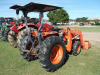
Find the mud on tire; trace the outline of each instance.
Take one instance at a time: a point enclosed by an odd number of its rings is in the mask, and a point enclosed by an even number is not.
[[[10,30],[8,34],[8,40],[10,44],[11,45],[15,47],[16,49],[17,45],[17,33],[11,30]]]
[[[32,53],[29,53],[21,51],[22,50],[30,50],[32,48],[32,44],[28,36],[27,36],[21,41],[20,46],[20,50],[21,48],[20,53],[21,55],[24,59],[28,61],[32,61],[38,58],[38,57],[34,55],[34,56],[30,54]]]
[[[18,39],[17,42],[19,48],[21,42],[24,37],[25,39],[25,36],[29,35],[27,34],[27,30],[25,29],[21,30],[18,34],[17,39]],[[35,29],[31,27],[28,28],[32,30],[30,31],[33,31]]]
[[[65,43],[58,37],[56,36],[52,36],[47,38],[42,42],[41,46],[42,45],[39,51],[39,55],[38,53],[39,57],[39,60],[41,67],[45,69],[45,70],[49,72],[53,72],[60,68],[65,62],[65,61],[67,57],[67,52],[65,47]],[[57,58],[56,57],[56,53],[58,57]],[[57,50],[61,50],[62,51],[57,51]],[[55,60],[54,61],[55,58],[57,59]]]

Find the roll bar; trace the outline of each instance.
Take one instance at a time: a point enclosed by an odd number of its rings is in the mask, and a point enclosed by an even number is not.
[[[27,14],[30,12],[39,12],[40,14],[40,18],[39,16],[41,25],[40,28],[38,30],[38,37],[39,45],[40,45],[42,41],[41,38],[41,30],[43,26],[43,12],[50,11],[58,9],[61,9],[62,7],[55,6],[43,4],[35,3],[32,2],[24,6],[14,5],[9,8],[11,9],[15,9],[16,10],[16,14],[19,15],[19,11],[22,11],[25,18],[25,22],[26,30],[28,31],[30,40],[31,41],[33,50],[36,51],[36,50],[33,45],[34,45],[34,41],[33,43],[31,36],[31,33],[27,25]]]

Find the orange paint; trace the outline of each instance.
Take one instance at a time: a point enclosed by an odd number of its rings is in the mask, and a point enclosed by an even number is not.
[[[72,36],[70,30],[68,30],[68,35],[65,36],[67,40],[67,45],[66,50],[70,52],[72,48]]]
[[[58,64],[61,60],[63,56],[63,48],[59,45],[55,45],[52,49],[50,53],[50,60],[52,64]]]
[[[84,41],[84,49],[88,49],[92,46],[91,45],[89,41]]]
[[[81,49],[81,46],[79,44],[77,51],[77,53],[79,53]]]

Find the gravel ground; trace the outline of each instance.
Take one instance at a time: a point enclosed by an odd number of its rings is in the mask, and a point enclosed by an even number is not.
[[[84,40],[94,41],[99,42],[100,42],[100,32],[83,32],[83,36]]]

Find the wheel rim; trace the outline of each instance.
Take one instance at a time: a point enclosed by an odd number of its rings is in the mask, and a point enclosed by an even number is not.
[[[28,46],[27,50],[31,51],[30,52],[25,54],[31,54],[31,56],[37,56],[37,53],[34,53],[34,51],[32,47],[32,46],[31,42]]]
[[[77,53],[79,53],[81,48],[81,46],[79,44],[77,51]]]
[[[52,49],[50,53],[50,60],[52,64],[58,64],[61,60],[63,56],[63,48],[59,45],[55,45]]]
[[[32,48],[32,44],[30,43],[27,48],[27,50],[31,51],[29,52],[34,52],[34,50]]]

